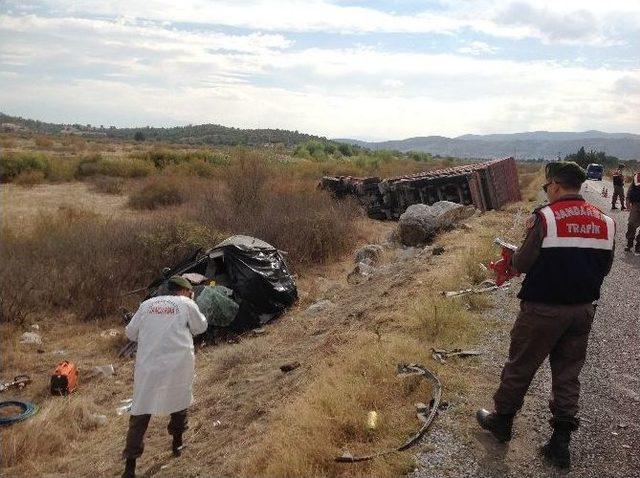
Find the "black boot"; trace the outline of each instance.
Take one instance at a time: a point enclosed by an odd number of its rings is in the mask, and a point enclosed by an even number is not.
[[[122,475],[122,478],[135,478],[136,459],[126,459],[126,462],[124,471]]]
[[[484,409],[479,409],[476,414],[476,418],[481,427],[486,430],[490,431],[497,440],[502,443],[509,441],[512,437],[512,428],[514,415],[510,414],[506,415],[502,414],[492,413]]]
[[[174,456],[178,457],[180,456],[182,451],[185,447],[183,444],[182,439],[182,435],[180,434],[181,435],[175,434],[177,435],[173,435],[172,447],[172,451]]]
[[[547,443],[541,447],[540,452],[552,465],[562,469],[570,469],[570,456],[569,445],[571,437],[571,433],[574,429],[573,424],[560,422],[555,424],[552,435]]]

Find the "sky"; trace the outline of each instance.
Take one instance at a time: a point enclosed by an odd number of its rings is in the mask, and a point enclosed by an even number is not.
[[[416,136],[503,133],[540,130],[575,131],[598,129],[603,131],[640,133],[640,0],[528,0],[508,1],[486,0],[234,0],[224,1],[202,0],[0,0],[0,112],[53,122],[124,126],[167,126],[208,123],[245,128],[283,128],[335,138],[355,138],[369,140],[399,139]]]

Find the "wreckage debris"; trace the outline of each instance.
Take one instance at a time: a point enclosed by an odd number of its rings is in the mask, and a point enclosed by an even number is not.
[[[478,356],[483,354],[483,352],[475,350],[469,350],[455,349],[449,350],[432,348],[432,358],[442,364],[446,363],[446,360],[452,357],[457,357],[464,358],[474,356]]]
[[[0,383],[0,393],[5,391],[11,388],[18,388],[16,389],[21,390],[33,381],[31,379],[28,375],[23,374],[15,376],[13,380],[8,382]]]
[[[454,291],[443,291],[442,293],[446,298],[457,297],[473,294],[480,294],[508,288],[510,286],[510,282],[506,282],[499,286],[492,280],[489,279],[482,282],[478,287],[465,289]]]
[[[496,160],[422,172],[416,174],[382,179],[378,177],[359,178],[347,176],[331,177],[327,176],[321,179],[320,187],[330,192],[336,197],[351,196],[357,198],[366,210],[369,217],[377,219],[398,219],[408,207],[414,204],[424,204],[431,205],[439,201],[445,200],[465,205],[473,205],[481,211],[500,208],[509,202],[519,201],[521,197],[518,182],[517,170],[514,158]]]
[[[418,364],[399,364],[397,371],[398,377],[421,375],[433,383],[433,396],[428,409],[424,408],[418,411],[421,426],[417,432],[396,448],[382,451],[368,455],[356,456],[348,452],[342,453],[344,454],[334,459],[338,462],[351,463],[366,461],[408,449],[417,443],[429,429],[434,420],[439,408],[442,396],[442,385],[438,377],[426,368]]]
[[[13,400],[11,401],[6,401],[0,402],[0,410],[11,410],[17,408],[21,411],[11,414],[7,414],[3,411],[0,415],[0,426],[4,426],[23,421],[36,414],[38,409],[36,405],[30,402],[26,402]]]

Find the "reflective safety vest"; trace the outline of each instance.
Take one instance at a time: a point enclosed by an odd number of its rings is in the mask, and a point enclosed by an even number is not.
[[[544,234],[539,257],[525,277],[522,288],[518,297],[527,301],[557,304],[577,304],[593,302],[599,298],[601,285],[608,271],[608,266],[613,252],[616,227],[614,220],[603,213],[596,207],[579,198],[556,201],[535,211],[544,230]]]

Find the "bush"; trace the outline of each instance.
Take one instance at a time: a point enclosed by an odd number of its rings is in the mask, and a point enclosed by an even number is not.
[[[31,313],[42,313],[53,310],[73,311],[81,318],[94,319],[113,315],[127,299],[135,306],[137,297],[123,297],[124,293],[147,284],[159,274],[163,267],[173,265],[185,255],[217,238],[206,228],[166,214],[143,220],[107,219],[73,209],[66,209],[37,219],[31,231],[17,231],[3,230],[0,256],[3,266],[0,270],[0,321],[21,322]]]
[[[39,149],[47,149],[47,150],[52,148],[54,144],[53,140],[51,138],[44,136],[36,136],[34,139],[35,146]]]
[[[36,170],[28,170],[22,172],[15,177],[14,183],[26,187],[30,187],[35,185],[40,184],[45,181],[45,175],[42,171]]]
[[[118,195],[122,194],[124,187],[124,180],[120,178],[111,177],[105,176],[96,176],[92,181],[94,190],[101,193],[109,194]]]
[[[81,159],[77,167],[76,177],[83,178],[98,175],[119,177],[134,178],[145,177],[155,172],[155,168],[150,164],[143,160],[135,158],[104,158],[99,154],[85,157]]]
[[[14,180],[21,173],[29,171],[40,171],[46,176],[50,167],[50,161],[43,153],[23,152],[8,152],[0,155],[0,180],[7,182]]]
[[[186,195],[182,184],[174,178],[168,177],[156,178],[129,196],[129,207],[140,210],[144,209],[153,210],[162,207],[181,204],[185,202]]]

